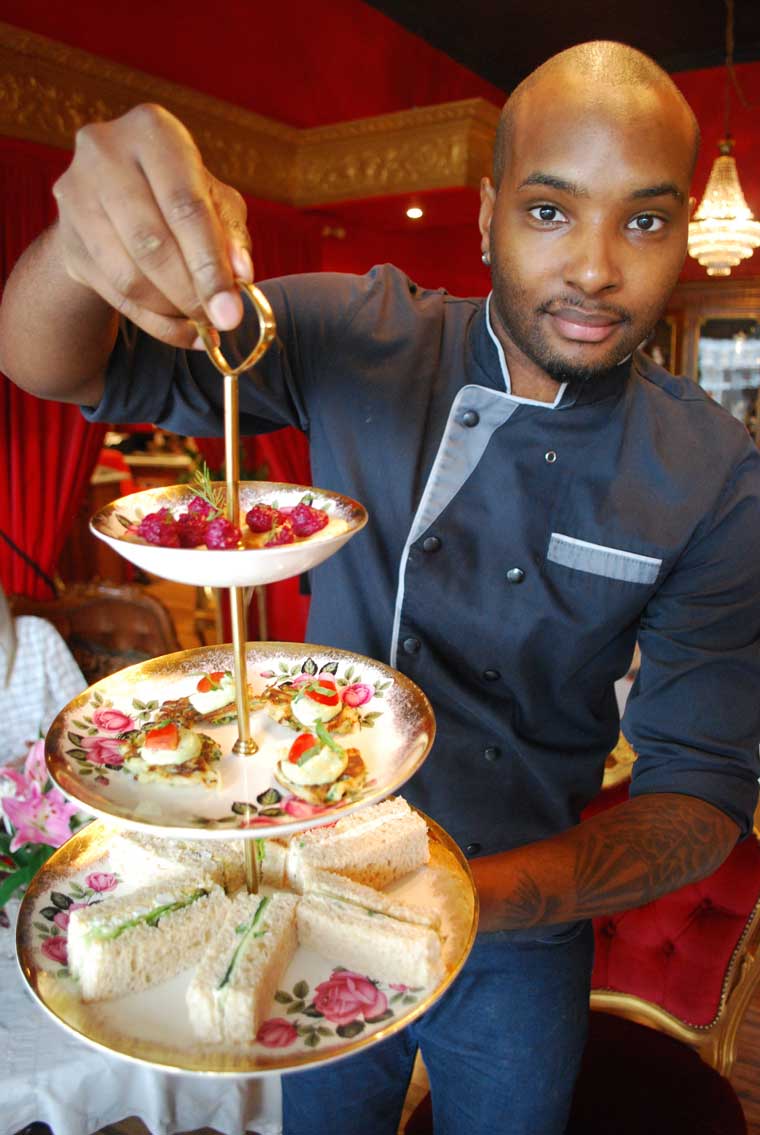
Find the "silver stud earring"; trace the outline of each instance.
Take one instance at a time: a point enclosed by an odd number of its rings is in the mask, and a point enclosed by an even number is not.
[[[487,251],[483,251],[481,255],[481,259],[484,265],[489,266],[490,264],[490,253]]]

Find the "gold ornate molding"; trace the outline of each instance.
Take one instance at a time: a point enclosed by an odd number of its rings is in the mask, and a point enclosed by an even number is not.
[[[459,186],[477,187],[480,177],[490,171],[492,146],[499,110],[480,98],[310,129],[296,129],[206,95],[0,22],[0,134],[70,149],[77,130],[87,122],[107,120],[142,102],[160,103],[182,120],[193,134],[210,169],[222,179],[255,196],[305,207],[365,197]]]

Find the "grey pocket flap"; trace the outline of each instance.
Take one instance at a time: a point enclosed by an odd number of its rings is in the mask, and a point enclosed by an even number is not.
[[[596,544],[558,533],[552,533],[548,553],[548,560],[570,568],[617,580],[643,584],[652,584],[656,579],[663,560],[616,548]]]

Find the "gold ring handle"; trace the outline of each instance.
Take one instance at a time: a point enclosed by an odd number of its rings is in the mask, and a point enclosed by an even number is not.
[[[212,335],[213,327],[208,323],[195,322],[196,328],[208,355],[217,369],[225,376],[235,377],[255,365],[266,352],[276,333],[276,324],[272,307],[263,292],[250,282],[235,279],[236,286],[249,297],[259,320],[259,337],[257,343],[243,362],[236,367],[232,367],[215,341]]]

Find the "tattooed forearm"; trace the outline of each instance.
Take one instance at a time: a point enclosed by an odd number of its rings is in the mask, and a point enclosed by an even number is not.
[[[719,866],[736,842],[739,829],[723,812],[696,798],[672,794],[642,796],[602,813],[563,834],[503,854],[473,861],[472,865],[481,898],[481,930],[521,928],[596,916],[644,904],[663,894],[709,874]]]

